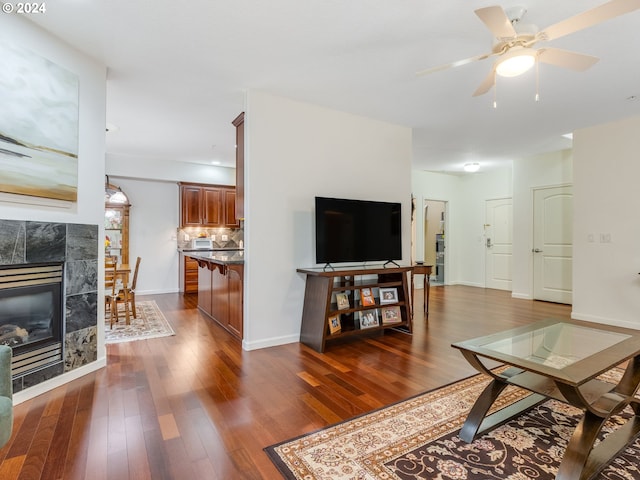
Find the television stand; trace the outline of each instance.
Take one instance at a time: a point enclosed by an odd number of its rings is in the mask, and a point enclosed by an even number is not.
[[[323,268],[297,269],[298,273],[306,274],[305,296],[303,308],[300,341],[320,353],[324,351],[327,342],[340,338],[355,337],[396,327],[403,326],[412,332],[411,307],[408,286],[408,274],[413,267],[387,266],[388,262],[383,265],[361,267],[337,267],[330,271]],[[367,292],[371,293],[371,299],[365,298]]]

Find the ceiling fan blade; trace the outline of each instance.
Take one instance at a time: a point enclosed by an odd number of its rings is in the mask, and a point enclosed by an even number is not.
[[[538,40],[547,41],[551,40],[573,33],[635,10],[640,9],[640,0],[612,0],[604,4],[574,16],[548,27],[536,35]]]
[[[479,17],[497,39],[507,39],[516,37],[517,33],[514,28],[510,20],[501,6],[491,6],[475,10],[476,15]]]
[[[487,53],[489,54],[484,54],[453,62],[451,63],[430,68],[416,72],[416,76],[421,76],[444,70],[461,66],[471,63],[475,61],[483,60],[492,56],[496,54],[493,53]]]
[[[566,68],[577,71],[583,71],[594,65],[599,59],[599,58],[592,56],[555,48],[543,48],[538,50],[537,59],[541,62]]]
[[[484,94],[488,92],[495,84],[495,68],[492,68],[489,74],[475,91],[472,96],[479,96]]]

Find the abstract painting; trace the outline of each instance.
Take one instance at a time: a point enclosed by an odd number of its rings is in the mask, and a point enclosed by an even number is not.
[[[0,192],[56,199],[77,202],[79,102],[79,81],[76,75],[48,60],[20,46],[1,42],[0,47],[1,66],[0,71]]]

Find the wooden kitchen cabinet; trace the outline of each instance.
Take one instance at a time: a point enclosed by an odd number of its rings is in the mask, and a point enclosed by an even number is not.
[[[186,183],[180,183],[180,227],[199,227],[216,228],[223,227],[232,228],[238,226],[235,207],[235,187]]]
[[[244,112],[243,112],[234,119],[232,123],[236,128],[236,198],[235,202],[236,206],[236,218],[240,220],[244,220]]]
[[[239,339],[243,339],[243,264],[224,264],[198,259],[198,308],[209,316],[233,335]]]
[[[193,258],[182,254],[180,269],[182,280],[182,291],[185,293],[198,293],[198,262]]]

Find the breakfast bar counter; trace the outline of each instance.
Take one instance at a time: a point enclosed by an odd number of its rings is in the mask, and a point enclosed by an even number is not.
[[[198,262],[198,308],[207,315],[240,340],[243,338],[243,284],[244,262],[244,250],[217,250],[215,251],[202,251],[182,252]]]

